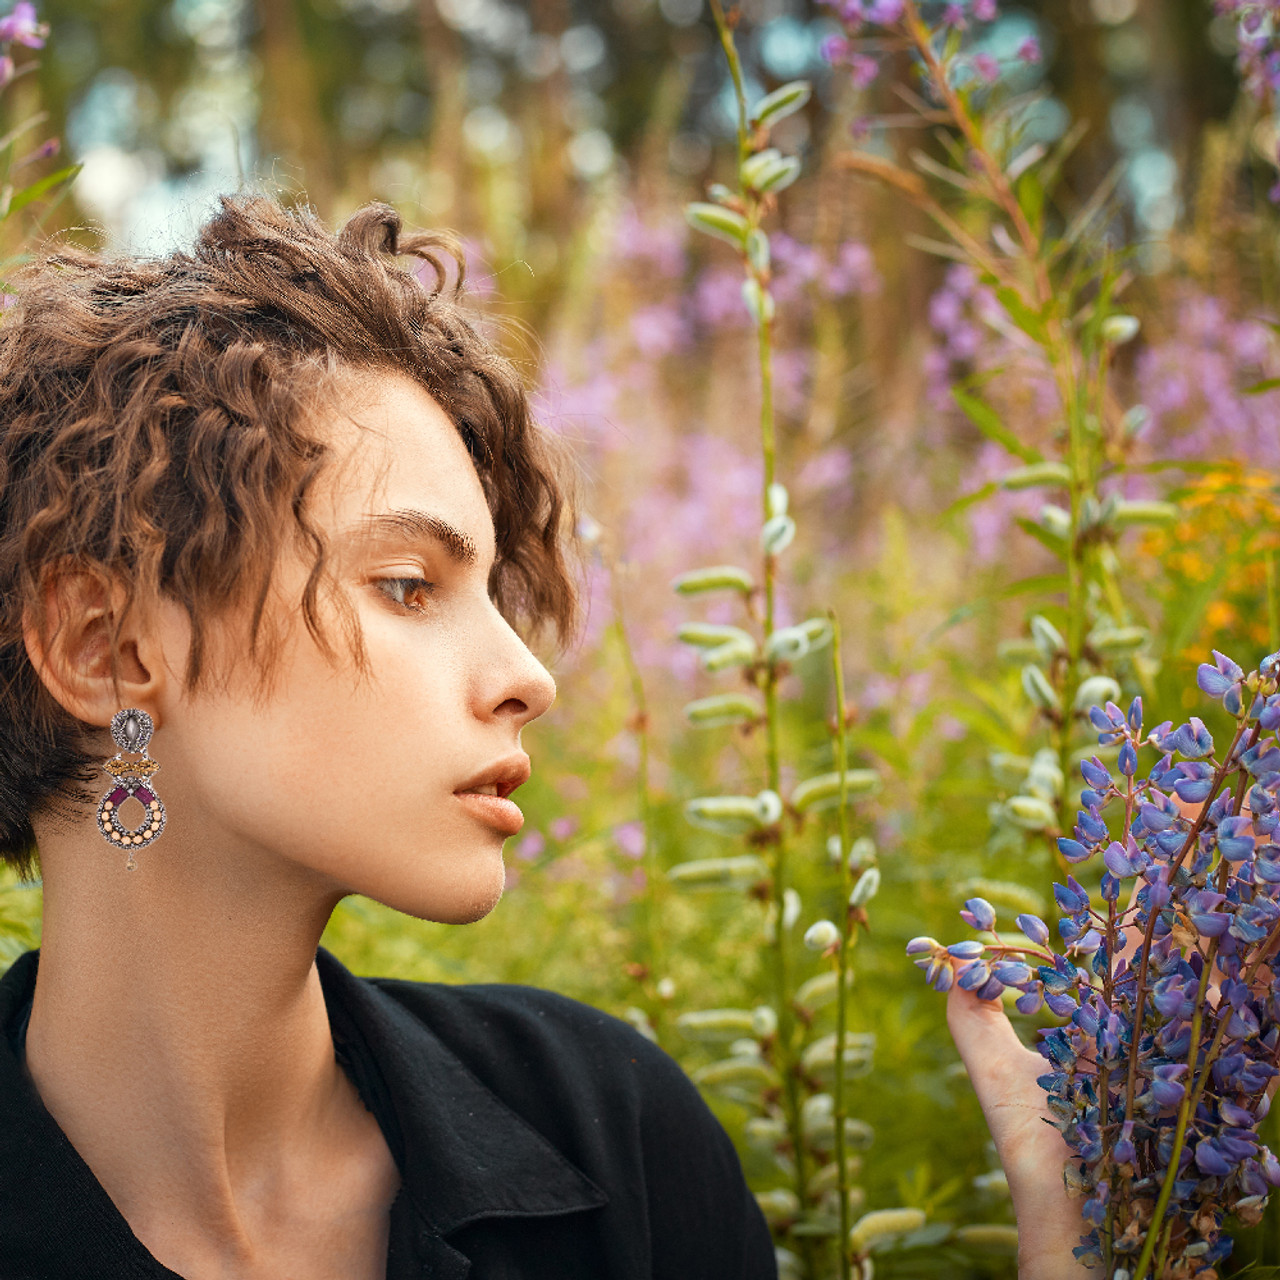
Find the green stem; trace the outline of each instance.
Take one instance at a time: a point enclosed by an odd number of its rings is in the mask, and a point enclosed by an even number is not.
[[[658,895],[663,881],[658,860],[657,842],[653,840],[653,808],[650,781],[651,740],[647,697],[642,675],[629,640],[615,564],[609,566],[616,630],[630,686],[639,756],[636,785],[643,840],[641,862],[645,877],[645,886],[641,901],[644,976],[641,980],[649,1008],[650,1021],[660,1041],[663,1004],[656,994],[655,984],[662,969],[661,932],[656,924],[659,911]]]
[[[1277,554],[1275,550],[1267,550],[1265,561],[1266,591],[1269,648],[1272,653],[1280,649],[1280,588],[1277,581]]]
[[[839,1204],[839,1252],[841,1280],[851,1280],[851,1266],[849,1251],[849,1194],[845,1126],[847,1111],[845,1092],[844,1065],[847,1012],[846,984],[852,927],[848,905],[852,889],[850,882],[847,798],[847,736],[844,710],[845,702],[839,622],[833,610],[827,610],[832,626],[831,648],[836,708],[836,762],[840,777],[839,815],[840,865],[839,877],[843,917],[837,955],[837,1023],[834,1065],[835,1074],[834,1085],[835,1150]]]
[[[720,0],[710,0],[712,12],[720,41],[727,60],[736,96],[738,122],[737,128],[739,163],[750,155],[750,139],[747,126],[748,120],[743,75],[731,28]]]
[[[774,843],[771,896],[777,926],[772,943],[778,1014],[777,1063],[783,1083],[783,1104],[794,1157],[795,1191],[802,1206],[807,1200],[808,1162],[801,1122],[800,1078],[795,1050],[796,1020],[792,997],[793,986],[788,936],[783,920],[788,874],[786,837],[780,827]],[[746,272],[759,288],[762,304],[756,319],[761,386],[760,424],[764,466],[762,505],[765,521],[769,515],[769,488],[774,482],[776,455],[774,411],[772,323],[766,308],[768,276],[746,259]],[[752,151],[742,70],[731,28],[720,0],[711,0],[712,13],[734,86],[738,115],[739,191],[752,229],[760,221],[760,197],[742,186],[739,165]],[[765,705],[765,762],[766,788],[780,793],[780,723],[778,707],[778,675],[775,663],[766,662],[763,667],[763,689]],[[763,569],[763,646],[767,649],[775,624],[776,561],[773,555],[765,551]],[[816,1280],[813,1240],[803,1236],[797,1240],[809,1280]]]

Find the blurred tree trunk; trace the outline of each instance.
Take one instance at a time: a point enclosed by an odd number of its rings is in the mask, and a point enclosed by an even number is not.
[[[257,0],[256,11],[259,23],[258,53],[263,64],[261,113],[259,126],[264,151],[301,168],[296,185],[303,190],[311,203],[325,216],[331,215],[333,202],[342,184],[337,169],[336,151],[332,146],[324,124],[314,72],[314,59],[304,40],[298,18],[295,0]]]

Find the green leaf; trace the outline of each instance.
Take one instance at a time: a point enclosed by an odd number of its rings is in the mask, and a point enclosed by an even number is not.
[[[1275,389],[1280,388],[1280,377],[1261,380],[1243,389],[1243,394],[1250,395],[1255,395],[1264,393]]]
[[[1044,461],[1043,456],[1039,451],[1021,441],[1001,420],[998,414],[984,400],[953,387],[952,394],[958,405],[978,430],[987,438],[1001,445],[1011,453],[1029,463],[1038,463]]]
[[[812,90],[809,81],[797,80],[785,84],[758,101],[750,114],[750,120],[753,127],[771,127],[780,120],[802,109],[811,96]]]
[[[1039,542],[1055,555],[1061,557],[1066,554],[1066,545],[1064,540],[1051,533],[1036,522],[1023,516],[1015,517],[1015,522],[1025,532]]]
[[[720,205],[703,202],[693,202],[685,206],[686,221],[695,229],[724,241],[740,249],[744,248],[749,229],[747,219],[741,215]]]
[[[79,163],[56,171],[15,193],[8,207],[8,215],[13,214],[61,184],[72,180],[80,171],[83,166]]]
[[[1011,287],[1003,286],[996,290],[997,298],[1017,327],[1042,346],[1047,345],[1048,336],[1044,321],[1041,315],[1026,305],[1017,291]]]

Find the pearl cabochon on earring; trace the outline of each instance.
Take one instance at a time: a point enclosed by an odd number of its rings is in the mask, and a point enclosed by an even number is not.
[[[128,869],[135,869],[134,850],[154,842],[165,827],[165,809],[148,780],[161,766],[145,754],[154,729],[153,720],[144,710],[128,707],[117,712],[110,724],[111,737],[121,749],[143,752],[143,760],[126,761],[119,752],[101,766],[118,784],[100,799],[96,817],[100,831],[109,844],[129,849]],[[118,815],[120,805],[131,796],[137,798],[144,806],[145,816],[139,827],[131,829],[122,824]]]

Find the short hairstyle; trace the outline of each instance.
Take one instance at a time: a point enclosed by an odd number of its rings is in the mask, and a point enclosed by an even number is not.
[[[185,687],[196,692],[208,677],[206,625],[252,604],[250,657],[262,687],[270,684],[284,636],[266,607],[275,565],[291,533],[314,558],[301,603],[306,626],[330,661],[335,657],[315,605],[322,582],[330,585],[327,539],[306,511],[306,497],[334,452],[307,427],[345,373],[395,372],[413,378],[441,404],[470,451],[494,521],[497,554],[489,591],[511,625],[536,634],[549,625],[563,645],[578,621],[577,592],[565,550],[572,535],[572,465],[556,441],[534,427],[520,374],[468,318],[461,289],[466,267],[458,240],[444,232],[403,233],[398,212],[383,203],[363,206],[334,234],[309,209],[292,210],[263,195],[222,196],[220,210],[200,229],[192,251],[157,257],[113,257],[56,244],[14,277],[13,302],[0,323],[0,858],[30,876],[38,863],[31,813],[96,794],[67,787],[100,779],[104,754],[86,755],[81,746],[106,732],[67,713],[46,688],[25,652],[23,618],[45,635],[44,586],[53,570],[71,566],[125,591],[121,621],[135,603],[166,596],[184,606],[193,630]],[[344,594],[334,590],[360,671],[369,672],[359,623]],[[421,259],[413,273],[396,263],[398,253]]]

